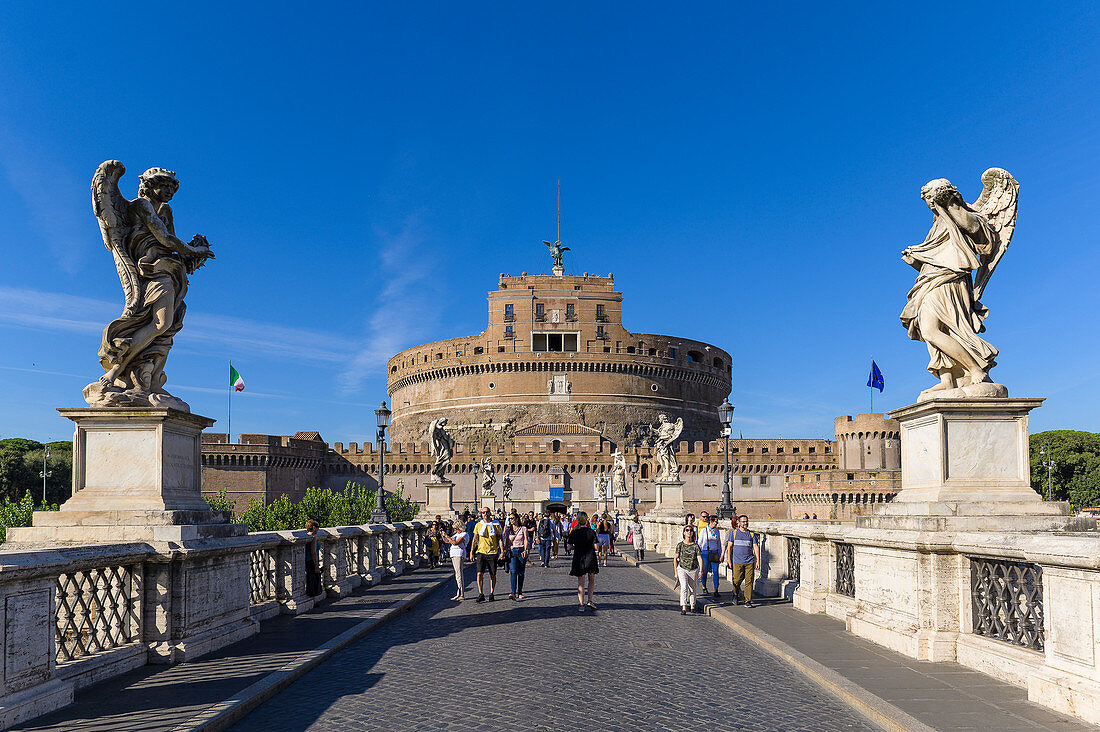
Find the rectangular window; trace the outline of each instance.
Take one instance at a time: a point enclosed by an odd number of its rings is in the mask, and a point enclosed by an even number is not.
[[[602,339],[606,337],[606,332],[604,331],[604,327],[602,325],[598,326],[597,325],[596,336],[597,339]]]
[[[535,308],[535,319],[538,321],[545,321],[546,317],[544,303],[536,303]]]
[[[793,453],[795,454],[799,454],[800,450],[801,449],[797,446],[793,447]]]
[[[814,446],[810,446],[808,449],[808,450],[810,454],[814,454],[816,452],[816,448]]]
[[[505,306],[504,317],[505,321],[513,321],[515,318],[514,309],[514,305],[508,302]]]
[[[578,337],[576,333],[532,333],[532,351],[537,352],[577,352]]]
[[[596,305],[596,317],[597,321],[606,321],[605,305],[601,303]]]
[[[566,317],[567,321],[572,321],[576,319],[575,304],[570,303],[566,305]]]
[[[766,447],[762,447],[762,451],[761,449],[762,454],[768,454],[769,450],[769,448],[765,446]]]
[[[751,481],[749,476],[743,476],[741,479],[741,483],[742,487],[749,486]]]
[[[759,481],[760,479],[760,484],[761,486],[765,486],[769,484],[769,476],[765,475],[761,475]]]
[[[847,473],[847,480],[851,481],[855,479],[855,474],[853,473]]]
[[[674,359],[677,357],[677,349],[674,347],[669,347],[669,358]]]
[[[507,339],[514,339],[514,333],[513,326],[509,325],[505,327],[504,336]]]

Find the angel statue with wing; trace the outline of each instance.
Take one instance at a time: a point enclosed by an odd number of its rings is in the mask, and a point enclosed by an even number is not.
[[[927,369],[940,380],[939,384],[921,392],[918,402],[936,397],[978,397],[1007,396],[1007,388],[991,382],[988,372],[996,365],[997,349],[980,337],[989,310],[979,301],[993,272],[1011,242],[1016,220],[1019,183],[1006,170],[992,167],[982,175],[983,191],[975,203],[967,204],[953,185],[946,179],[933,179],[922,188],[921,196],[933,213],[932,227],[923,243],[906,248],[901,258],[920,272],[909,294],[900,318],[911,339],[926,342],[931,358]]]
[[[455,445],[455,440],[446,432],[445,428],[448,422],[447,418],[443,417],[432,421],[429,426],[428,433],[430,444],[430,455],[435,458],[431,471],[440,483],[450,483],[444,475],[453,457]]]
[[[562,247],[560,240],[553,242],[543,240],[543,242],[548,248],[553,260],[555,267],[563,267],[563,253],[571,249],[568,247]]]
[[[100,362],[106,374],[83,390],[85,398],[90,406],[151,406],[190,411],[187,404],[163,390],[166,379],[163,369],[175,335],[181,328],[186,307],[184,303],[189,275],[214,256],[204,236],[196,234],[189,243],[176,237],[170,203],[179,186],[174,171],[153,167],[140,175],[138,198],[128,201],[120,192],[118,182],[126,170],[120,161],[110,159],[99,166],[92,180],[93,210],[99,222],[105,246],[112,252],[125,297],[123,313],[104,329],[99,352]]]
[[[667,415],[660,413],[658,424],[649,427],[654,440],[653,454],[658,466],[658,470],[654,480],[658,482],[677,482],[679,478],[679,468],[673,444],[683,431],[683,419],[679,418],[674,422],[670,421]]]

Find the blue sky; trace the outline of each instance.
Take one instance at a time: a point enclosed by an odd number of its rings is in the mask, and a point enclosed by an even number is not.
[[[317,428],[328,441],[369,441],[389,354],[418,342],[480,332],[498,273],[550,270],[542,239],[553,236],[555,181],[561,177],[568,270],[616,274],[627,328],[704,339],[734,354],[735,429],[747,436],[830,437],[833,416],[867,411],[869,358],[874,354],[887,380],[875,409],[904,406],[931,383],[924,344],[909,341],[897,318],[915,273],[898,259],[902,247],[922,241],[931,219],[918,193],[928,179],[947,176],[973,201],[986,167],[1005,166],[1022,184],[1017,234],[983,298],[991,311],[986,338],[1002,351],[993,376],[1016,396],[1047,396],[1031,427],[1100,430],[1100,347],[1095,336],[1100,146],[1100,14],[1095,3],[869,6],[630,3],[365,3],[132,5],[10,3],[0,9],[0,437],[68,438],[72,429],[54,408],[82,404],[81,388],[102,374],[95,355],[102,327],[121,310],[122,292],[90,207],[88,183],[101,160],[124,161],[123,193],[134,197],[139,172],[154,165],[177,170],[182,186],[173,204],[179,235],[206,234],[218,258],[191,278],[187,318],[168,363],[168,388],[223,428],[230,357],[249,385],[234,401],[233,431],[284,434]]]

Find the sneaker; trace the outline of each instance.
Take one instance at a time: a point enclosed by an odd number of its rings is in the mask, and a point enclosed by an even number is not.
[[[476,601],[478,603],[482,603],[486,601],[486,599],[484,595],[480,593]]]
[[[754,608],[755,606],[753,602],[749,601],[745,603],[744,602],[744,606],[750,608]]]
[[[586,606],[582,604],[582,605],[579,606],[579,612],[582,614],[586,612]]]
[[[718,599],[720,599],[720,594],[716,589],[713,593],[713,598],[717,600]]]
[[[687,611],[686,608],[681,607],[680,612],[681,616],[685,616],[687,615]]]
[[[594,602],[590,601],[586,603],[587,607],[591,608],[591,609],[596,611],[597,607]]]
[[[490,602],[494,601],[494,596],[493,594],[489,594],[487,600]]]

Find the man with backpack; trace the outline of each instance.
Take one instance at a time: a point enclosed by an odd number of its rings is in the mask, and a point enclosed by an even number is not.
[[[551,547],[554,541],[555,531],[554,521],[547,512],[543,512],[542,516],[537,523],[536,530],[536,534],[539,546],[539,554],[542,567],[549,567]]]

